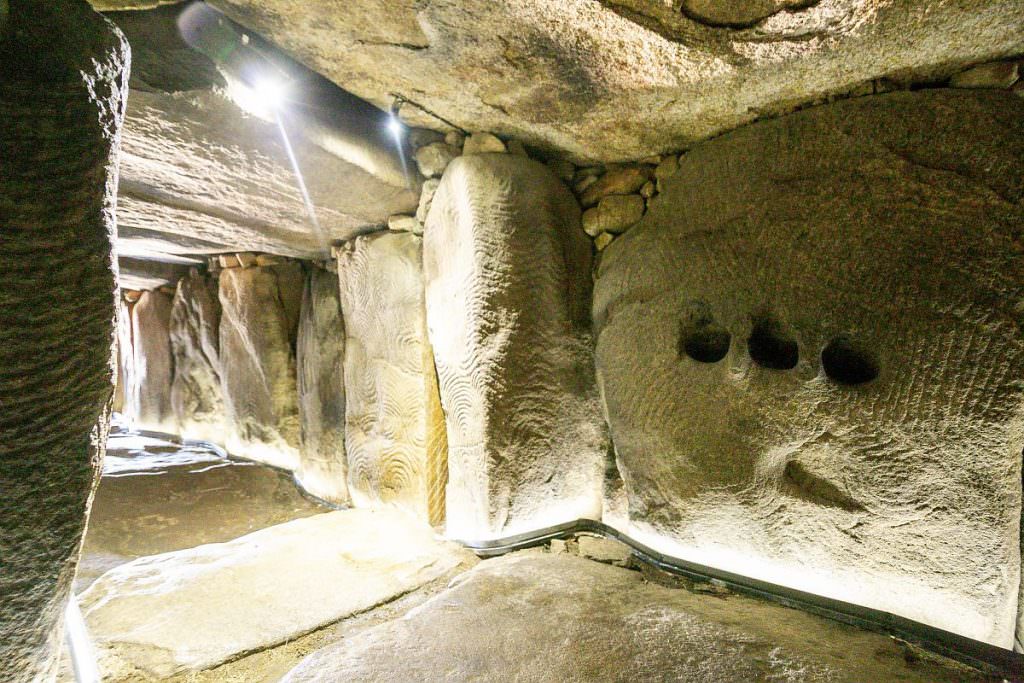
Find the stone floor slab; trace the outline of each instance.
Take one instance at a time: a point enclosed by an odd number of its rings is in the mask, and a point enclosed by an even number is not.
[[[288,683],[380,681],[538,682],[643,681],[682,682],[817,681],[967,681],[984,679],[956,665],[908,650],[885,636],[866,632],[783,607],[742,597],[704,595],[645,582],[640,573],[567,555],[540,554],[535,551],[487,561],[455,579],[450,588],[400,619],[376,626],[312,654],[282,680]]]
[[[98,579],[80,598],[87,625],[98,647],[105,680],[138,680],[146,677],[163,678],[189,671],[203,670],[253,651],[270,647],[385,602],[449,572],[461,564],[471,564],[476,558],[457,546],[437,540],[430,529],[395,511],[343,510],[304,518],[264,529],[225,543],[213,544],[139,559],[114,569]]]

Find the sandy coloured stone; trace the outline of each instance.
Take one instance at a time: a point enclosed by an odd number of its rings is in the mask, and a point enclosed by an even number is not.
[[[471,134],[466,140],[463,147],[463,154],[502,153],[506,152],[506,146],[498,137],[490,133],[482,132]]]
[[[452,130],[446,133],[443,140],[449,145],[458,149],[461,151],[466,139],[466,135],[460,131]]]
[[[220,372],[219,330],[221,314],[217,282],[208,276],[193,272],[178,282],[170,317],[170,343],[173,357],[174,371],[170,398],[178,434],[186,438],[224,443],[227,416],[223,397]]]
[[[625,231],[643,217],[645,209],[645,203],[642,196],[635,194],[627,195],[611,195],[603,197],[596,207],[589,209],[583,213],[582,224],[584,231],[593,237],[603,232],[619,234]]]
[[[1015,61],[1003,61],[983,64],[975,66],[967,70],[954,75],[950,79],[950,86],[956,88],[986,88],[1005,89],[1013,85],[1019,78],[1019,64]]]
[[[599,251],[601,251],[607,247],[614,239],[616,235],[606,232],[601,232],[595,237],[594,242],[595,248]]]
[[[579,208],[568,188],[541,163],[517,155],[467,155],[455,161],[444,176],[428,217],[424,242],[424,266],[428,326],[446,418],[449,454],[446,532],[451,538],[478,540],[522,532],[600,514],[601,477],[607,444],[592,374],[589,322],[585,307],[589,298],[591,246],[579,227]]]
[[[222,313],[219,331],[222,387],[227,411],[227,427],[225,438],[218,441],[233,454],[293,471],[298,466],[300,437],[294,349],[304,280],[302,266],[296,262],[276,266],[226,269],[219,276],[219,297]]]
[[[176,422],[171,403],[171,387],[174,369],[170,337],[170,324],[173,298],[159,291],[143,292],[137,303],[132,307],[132,329],[133,371],[127,382],[126,409],[136,428],[170,432],[176,431]]]
[[[483,562],[455,579],[449,588],[403,618],[366,629],[310,655],[282,679],[282,683],[332,683],[336,681],[401,681],[411,683],[445,681],[534,682],[673,681],[686,682],[793,681],[819,683],[834,681],[904,681],[908,683],[982,683],[984,676],[948,660],[917,656],[886,635],[866,632],[802,612],[740,596],[710,596],[646,582],[640,573],[556,551],[557,538],[550,553],[520,552]]]
[[[679,167],[680,156],[676,155],[667,155],[655,168],[653,174],[656,180],[661,181],[666,179],[675,174]]]
[[[431,457],[439,454],[430,450],[435,430],[444,429],[443,413],[430,407],[439,400],[433,380],[434,368],[426,329],[421,238],[412,234],[386,231],[360,237],[343,245],[338,256],[340,298],[345,329],[345,437],[350,495],[357,506],[398,506],[425,521],[429,516]]]
[[[627,166],[609,170],[595,182],[586,187],[580,194],[580,203],[585,208],[595,205],[604,197],[611,195],[626,195],[637,191],[652,177],[652,169],[647,166]]]
[[[450,162],[460,154],[460,149],[444,142],[435,142],[415,150],[414,157],[418,167],[423,176],[429,178],[440,177]]]
[[[135,560],[103,574],[81,597],[82,608],[107,681],[138,680],[139,676],[159,678],[206,669],[253,650],[267,648],[386,601],[463,565],[472,566],[473,555],[453,544],[437,541],[431,529],[396,511],[352,509],[325,513],[269,527],[227,542],[210,544]],[[382,547],[381,538],[391,541]]]
[[[405,215],[393,215],[388,218],[387,226],[389,230],[400,232],[411,232],[415,234],[422,234],[422,224],[417,220],[415,216]]]
[[[426,181],[423,184],[419,201],[415,216],[416,220],[421,223],[425,223],[432,199],[440,183],[439,179],[434,178]]]
[[[315,496],[336,505],[350,504],[347,480],[347,460],[344,441],[346,406],[344,373],[345,332],[339,297],[339,281],[336,273],[314,266],[307,271],[296,342],[296,355],[298,406],[301,432],[300,461],[295,477],[300,485]]]
[[[691,148],[647,215],[601,255],[594,297],[598,373],[628,504],[627,533],[640,533],[654,549],[758,578],[891,612],[1003,647],[1013,646],[1020,580],[1021,456],[1024,445],[1024,344],[1020,332],[1024,277],[1019,236],[1024,228],[1024,102],[1005,90],[929,89],[847,99],[748,126]]]

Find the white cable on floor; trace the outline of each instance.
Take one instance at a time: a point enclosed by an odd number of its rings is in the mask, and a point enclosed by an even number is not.
[[[65,637],[75,677],[76,683],[100,683],[101,680],[95,654],[76,596],[72,594],[69,599],[65,615]]]

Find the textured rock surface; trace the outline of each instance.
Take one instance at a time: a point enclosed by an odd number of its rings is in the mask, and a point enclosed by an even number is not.
[[[466,130],[486,130],[540,147],[564,149],[580,157],[608,161],[637,159],[654,153],[676,150],[759,117],[877,78],[915,71],[951,73],[966,65],[1024,52],[1024,5],[1017,0],[988,0],[922,4],[917,0],[832,0],[817,2],[778,0],[687,0],[688,11],[680,11],[679,0],[571,0],[555,3],[539,0],[435,0],[425,5],[417,0],[381,4],[376,0],[355,0],[339,5],[290,0],[212,0],[214,4],[348,90],[385,108],[401,95],[401,117],[414,124],[446,129],[448,121]],[[751,27],[738,30],[720,25],[738,22]]]
[[[642,196],[635,194],[627,195],[612,195],[602,198],[596,207],[587,210],[582,216],[582,227],[587,234],[595,237],[604,232],[615,234],[622,233],[642,218],[645,210],[645,203]]]
[[[928,90],[846,100],[741,129],[690,150],[643,221],[604,250],[595,288],[598,375],[628,497],[633,536],[674,555],[899,614],[1005,647],[1012,644],[1020,562],[1021,454],[1024,442],[1023,248],[1024,102],[1003,91]]]
[[[120,252],[136,255],[159,254],[198,254],[245,250],[304,256],[326,253],[323,243],[311,226],[277,127],[242,113],[234,104],[211,91],[176,93],[132,91],[123,141],[122,180],[119,192]],[[328,240],[347,239],[387,220],[387,215],[413,211],[418,196],[405,188],[395,188],[294,135],[293,144],[321,226]],[[137,232],[143,229],[163,235],[164,243],[155,244]]]
[[[130,418],[138,428],[170,432],[176,431],[176,424],[171,404],[171,386],[174,373],[174,363],[171,351],[170,328],[172,297],[160,291],[146,291],[132,307],[133,375],[130,381],[126,407]]]
[[[112,406],[113,412],[124,414],[127,403],[128,390],[127,385],[130,377],[134,375],[133,364],[131,317],[129,305],[123,298],[119,298],[116,305],[115,334],[115,358],[116,362],[115,375],[115,388]]]
[[[796,611],[736,596],[723,599],[644,582],[639,573],[565,555],[517,554],[485,562],[454,580],[452,587],[404,617],[361,632],[310,656],[283,680],[289,683],[348,681],[568,681],[579,683],[602,681],[678,681],[690,683],[748,681],[838,682],[887,681],[947,682],[984,679],[943,660],[917,660],[908,665],[906,654],[894,641]]]
[[[219,334],[222,384],[228,419],[228,433],[225,445],[231,453],[287,469],[295,469],[299,462],[299,445],[300,435],[296,379],[295,344],[304,276],[300,265],[290,263],[277,266],[227,269],[221,272],[219,279],[219,296],[222,312]]]
[[[346,448],[348,460],[350,494],[357,505],[396,504],[425,519],[428,515],[428,443],[434,438],[433,433],[445,428],[438,411],[432,411],[429,403],[439,401],[428,379],[434,367],[426,330],[422,275],[421,238],[407,233],[381,233],[355,239],[345,245],[338,255],[338,271],[345,335]]]
[[[501,154],[463,156],[451,163],[434,198],[425,230],[424,253],[429,331],[436,358],[442,401],[446,411],[449,447],[448,534],[467,540],[515,533],[600,513],[601,479],[606,442],[592,369],[587,303],[590,291],[590,245],[579,226],[580,210],[571,194],[546,166],[523,157]]]
[[[338,276],[315,266],[309,270],[304,291],[297,340],[298,397],[301,434],[301,465],[296,474],[302,486],[312,494],[336,504],[349,503],[344,435],[345,429],[345,397],[344,372],[345,329],[341,314]]]
[[[470,565],[476,558],[454,544],[438,542],[429,527],[412,524],[404,515],[391,511],[346,510],[316,515],[264,529],[231,541],[143,558],[116,568],[99,578],[80,598],[88,627],[98,646],[105,680],[135,680],[205,669],[245,653],[278,644],[391,599],[446,573],[461,564]]]
[[[210,20],[198,6],[183,17],[184,4],[147,11],[116,12],[108,15],[125,31],[133,47],[131,93],[124,135],[117,246],[120,255],[168,261],[185,254],[206,254],[239,249],[325,257],[329,240],[346,238],[384,222],[389,214],[414,209],[417,192],[406,187],[407,178],[383,180],[372,143],[340,138],[331,121],[356,119],[364,115],[327,98],[312,110],[300,96],[316,97],[337,89],[278,54],[271,46],[260,45],[260,63],[268,59],[304,85],[289,96],[285,125],[324,234],[320,237],[312,228],[277,125],[244,113],[224,92],[247,104],[240,88],[225,88],[225,79],[211,59],[182,40],[183,34],[196,43],[197,27]],[[388,150],[394,148],[391,136],[372,122],[364,122],[366,140],[386,137]],[[341,157],[358,159],[351,164]]]
[[[219,332],[221,312],[217,280],[194,272],[178,282],[170,316],[170,339],[174,368],[170,397],[173,414],[178,426],[177,433],[186,438],[223,442],[227,423],[221,382],[219,340]]]
[[[187,263],[170,263],[162,261],[121,256],[118,260],[118,284],[122,289],[137,290],[143,290],[156,289],[165,285],[174,286],[179,279],[187,275],[191,262],[190,258]]]
[[[129,55],[124,40],[82,2],[17,2],[11,14],[3,2],[3,36],[0,40],[0,318],[0,628],[0,677],[9,683],[48,681],[55,673],[63,635],[63,618],[106,434],[112,386],[111,366],[116,284],[110,268],[118,135],[123,113]]]
[[[449,163],[460,154],[460,150],[444,142],[434,142],[415,151],[415,160],[420,171],[427,178],[440,176]]]

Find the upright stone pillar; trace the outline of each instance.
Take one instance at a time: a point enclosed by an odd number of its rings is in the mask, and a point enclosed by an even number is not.
[[[217,280],[194,271],[178,282],[170,317],[170,339],[174,365],[174,375],[171,386],[170,401],[179,432],[183,437],[218,442],[223,441],[226,418],[221,382],[219,339],[221,310],[217,288]]]
[[[66,604],[107,431],[112,385],[111,363],[115,304],[110,239],[113,230],[118,138],[126,96],[128,48],[121,34],[80,0],[9,0],[0,19],[0,407],[0,669],[5,682],[48,681],[55,677]]]
[[[345,398],[344,375],[345,329],[341,313],[338,278],[336,274],[315,266],[308,273],[303,297],[297,341],[299,410],[302,436],[301,463],[297,476],[302,486],[312,494],[336,504],[347,504],[349,500],[344,436],[345,424]]]
[[[168,294],[155,290],[143,292],[132,309],[131,322],[132,326],[133,376],[127,395],[127,408],[135,428],[173,433],[178,429],[171,407],[171,386],[174,370],[170,339],[170,323],[172,299]]]
[[[285,263],[281,265],[225,269],[219,276],[219,297],[222,309],[220,328],[221,378],[228,419],[226,447],[234,454],[288,470],[295,470],[298,466],[300,436],[296,379],[295,344],[303,282],[302,267],[296,263]]]
[[[543,165],[519,155],[487,154],[462,156],[447,167],[427,218],[424,243],[428,329],[436,360],[449,444],[448,534],[466,540],[503,536],[583,518],[600,518],[606,435],[593,372],[589,314],[591,246],[580,226],[580,210],[569,190]]]
[[[356,506],[396,505],[425,520],[438,517],[430,514],[430,473],[439,471],[430,461],[445,456],[437,437],[445,428],[433,377],[433,361],[426,330],[420,238],[409,233],[380,233],[351,240],[338,255],[338,271],[345,328],[346,444],[350,493]]]

